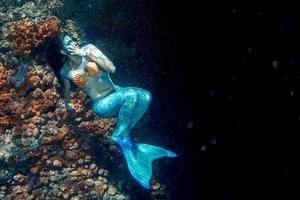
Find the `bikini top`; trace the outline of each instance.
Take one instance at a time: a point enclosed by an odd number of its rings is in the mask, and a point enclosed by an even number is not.
[[[101,74],[101,72],[97,66],[95,62],[88,62],[87,65],[87,73],[78,73],[74,74],[74,82],[77,86],[81,87],[85,85],[88,80],[88,77],[91,76],[97,76],[100,72]]]

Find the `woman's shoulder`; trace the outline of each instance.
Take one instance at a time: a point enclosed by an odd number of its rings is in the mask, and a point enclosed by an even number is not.
[[[85,45],[81,48],[84,50],[97,50],[95,49],[100,50],[93,44],[90,43]]]

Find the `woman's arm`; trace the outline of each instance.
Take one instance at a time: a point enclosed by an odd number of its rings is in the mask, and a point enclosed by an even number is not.
[[[68,47],[69,49],[70,54],[73,55],[82,56],[80,57],[86,56],[96,63],[98,67],[101,67],[101,70],[111,73],[115,73],[116,68],[112,62],[95,46],[91,44],[89,44],[79,49],[77,45],[71,45]]]
[[[62,80],[63,80],[64,88],[64,96],[65,106],[67,110],[72,111],[74,110],[74,108],[73,104],[70,103],[70,91],[71,85],[70,81],[66,76],[66,69],[62,68],[60,72]]]
[[[100,66],[102,70],[111,73],[115,73],[116,68],[112,62],[95,46],[91,44],[89,44],[84,47],[83,48],[86,53],[87,57],[89,58],[96,63],[99,68]]]

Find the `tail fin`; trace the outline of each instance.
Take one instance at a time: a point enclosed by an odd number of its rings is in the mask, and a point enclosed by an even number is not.
[[[168,157],[174,157],[178,156],[174,153],[170,151],[156,146],[145,144],[136,143],[136,144],[129,140],[125,140],[123,141],[118,141],[125,155],[125,156],[129,170],[132,175],[144,188],[149,189],[150,189],[150,186],[149,181],[152,175],[152,162],[156,159],[167,156]]]

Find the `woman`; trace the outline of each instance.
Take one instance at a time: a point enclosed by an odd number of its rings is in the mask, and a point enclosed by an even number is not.
[[[150,189],[149,181],[152,174],[152,161],[158,158],[166,156],[169,157],[176,157],[176,154],[168,150],[158,147],[146,144],[134,143],[130,137],[130,132],[138,121],[148,109],[151,99],[151,93],[142,89],[134,87],[119,87],[115,85],[110,78],[109,73],[115,73],[115,66],[98,48],[91,44],[86,45],[81,48],[78,45],[70,36],[66,35],[61,37],[62,47],[61,53],[68,57],[60,72],[64,85],[64,97],[67,110],[73,110],[74,106],[69,101],[70,85],[72,81],[86,93],[93,101],[92,107],[95,113],[101,117],[110,118],[117,117],[117,125],[112,135],[112,139],[121,147],[124,153],[130,173],[145,189]]]

